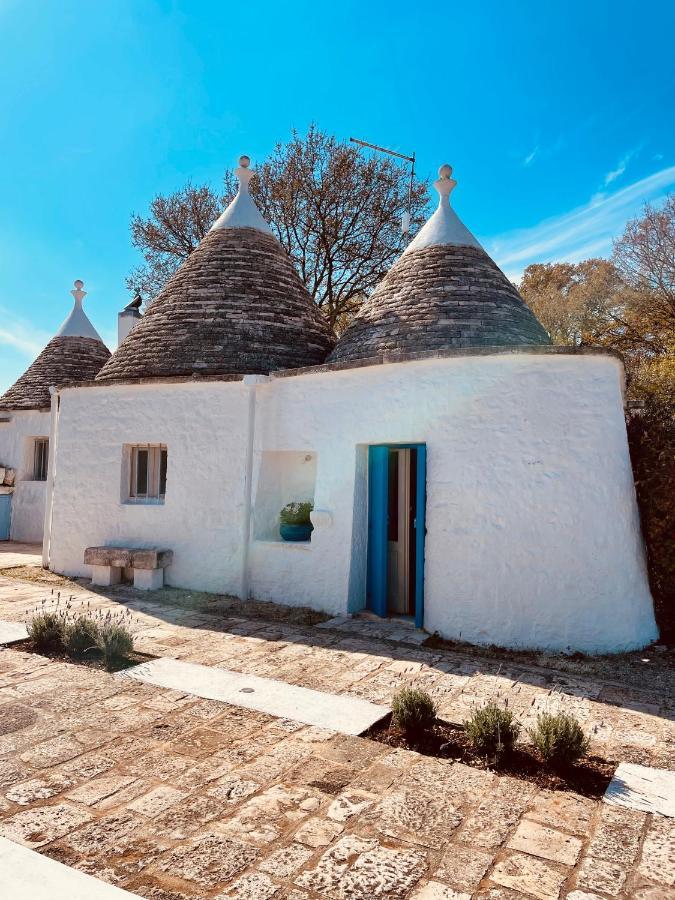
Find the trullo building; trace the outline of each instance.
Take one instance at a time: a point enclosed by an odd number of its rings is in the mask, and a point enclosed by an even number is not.
[[[40,542],[43,537],[46,485],[49,462],[50,411],[51,405],[50,388],[58,384],[63,386],[93,379],[111,355],[83,309],[83,281],[77,280],[71,293],[74,299],[73,309],[55,336],[48,343],[25,373],[0,398],[0,470],[4,469],[4,478],[0,478],[0,540],[10,539],[22,542]]]
[[[438,174],[439,207],[399,259],[335,346],[290,260],[247,193],[251,172],[244,156],[238,169],[240,192],[91,383],[58,389],[44,554],[50,568],[73,576],[91,573],[83,554],[88,546],[118,547],[93,570],[98,580],[116,580],[125,566],[122,548],[159,548],[174,551],[163,578],[169,584],[347,614],[368,609],[381,616],[409,616],[428,631],[481,644],[600,652],[640,647],[656,637],[624,423],[622,361],[609,353],[552,348],[545,331],[449,204],[455,182],[447,165]],[[280,539],[279,512],[290,500],[313,502],[311,540],[294,543]]]

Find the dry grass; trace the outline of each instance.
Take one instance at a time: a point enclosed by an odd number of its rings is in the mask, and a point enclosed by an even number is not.
[[[332,616],[306,607],[295,607],[264,601],[249,600],[245,602],[231,596],[173,588],[166,588],[156,595],[160,602],[229,617],[240,617],[246,619],[259,619],[271,622],[282,622],[298,625],[311,626],[328,620]],[[151,593],[147,599],[153,598]]]
[[[4,568],[0,568],[0,576],[11,578],[22,581],[60,587],[69,585],[73,583],[74,579],[70,579],[52,572],[37,565],[20,565]]]

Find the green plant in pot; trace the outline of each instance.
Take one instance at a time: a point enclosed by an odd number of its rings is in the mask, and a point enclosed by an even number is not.
[[[280,522],[280,533],[282,540],[293,542],[310,541],[313,528],[310,517],[314,505],[310,502],[289,502],[281,511],[279,516]]]

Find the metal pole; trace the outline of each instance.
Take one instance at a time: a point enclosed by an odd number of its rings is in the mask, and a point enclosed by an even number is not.
[[[411,163],[410,181],[409,185],[408,200],[407,219],[405,213],[403,217],[402,230],[404,235],[409,233],[409,229],[411,216],[416,155],[413,151],[412,157],[353,137],[350,137],[350,141],[360,146],[375,150],[407,161]]]
[[[415,159],[415,155],[410,156],[373,144],[351,137],[349,138],[350,142],[382,152],[401,158],[414,164]]]

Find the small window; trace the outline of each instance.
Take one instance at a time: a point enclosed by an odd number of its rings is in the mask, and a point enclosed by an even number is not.
[[[161,445],[142,445],[131,447],[129,498],[138,502],[149,501],[163,501],[166,493],[167,467],[167,448]]]
[[[46,481],[47,476],[49,449],[49,440],[45,438],[39,438],[34,440],[33,469],[33,481]]]

